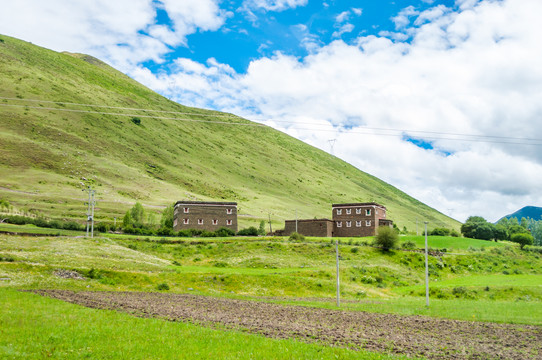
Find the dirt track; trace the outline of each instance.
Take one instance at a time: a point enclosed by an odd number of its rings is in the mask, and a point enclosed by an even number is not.
[[[216,324],[276,338],[294,338],[308,342],[317,342],[330,345],[415,356],[424,356],[431,359],[542,359],[542,327],[532,326],[460,321],[417,316],[404,316],[333,310],[294,306],[289,306],[252,301],[225,299],[191,295],[158,293],[98,292],[77,292],[58,290],[37,290],[38,294],[93,308],[118,310],[143,317],[159,317],[174,321],[187,321],[210,326]]]

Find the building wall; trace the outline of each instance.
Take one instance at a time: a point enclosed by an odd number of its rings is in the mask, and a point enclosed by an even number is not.
[[[326,219],[312,219],[308,220],[297,220],[297,232],[301,234],[306,236],[325,237],[331,237],[333,230],[333,221]],[[285,223],[284,235],[288,236],[292,233],[296,231],[296,220],[286,220]]]
[[[194,229],[211,231],[215,231],[223,227],[228,228],[236,232],[238,228],[237,213],[237,203],[225,202],[182,202],[180,201],[175,204],[174,211],[174,223],[173,230],[178,231],[184,229]]]
[[[386,219],[386,208],[380,204],[374,203],[353,203],[349,204],[333,204],[332,208],[333,216],[333,236],[340,237],[370,236],[374,236],[380,223],[380,219]],[[390,219],[386,223],[392,223]]]

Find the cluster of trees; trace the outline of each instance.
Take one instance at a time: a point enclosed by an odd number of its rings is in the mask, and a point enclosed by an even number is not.
[[[534,233],[538,235],[537,243],[540,244],[540,240],[542,236],[542,221],[529,221],[523,217],[520,224],[516,218],[509,219],[503,218],[496,224],[491,223],[482,217],[478,216],[470,216],[467,220],[461,227],[461,232],[465,237],[484,240],[508,240],[516,242],[520,244],[522,248],[526,245],[531,245],[535,243]]]

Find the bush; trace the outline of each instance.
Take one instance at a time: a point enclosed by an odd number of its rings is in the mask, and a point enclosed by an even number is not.
[[[160,236],[169,236],[173,235],[173,230],[171,228],[167,227],[162,227],[156,231],[156,234]]]
[[[289,236],[289,240],[292,241],[301,241],[305,240],[305,236],[296,232],[294,232]]]
[[[382,250],[387,251],[396,248],[399,241],[399,238],[396,230],[392,228],[386,226],[378,227],[378,232],[375,238],[374,244],[382,249]]]
[[[402,243],[401,246],[404,249],[415,249],[416,247],[416,243],[412,241],[409,240]]]
[[[141,125],[141,119],[138,117],[132,117],[131,120],[135,125]]]
[[[96,231],[104,233],[109,231],[109,226],[105,223],[98,223],[97,225],[96,223],[95,229]]]
[[[532,245],[534,241],[534,239],[532,235],[524,233],[518,233],[511,235],[511,241],[520,244],[520,248],[522,249],[527,245]]]
[[[192,231],[189,229],[182,229],[184,230],[180,230],[177,234],[178,237],[191,237],[192,235]]]
[[[460,233],[454,229],[453,228],[450,232],[450,236],[455,237],[459,237],[460,235]]]
[[[436,236],[446,236],[450,235],[450,229],[444,228],[436,228],[432,230],[429,235]]]
[[[62,228],[66,230],[81,230],[85,227],[74,221],[70,221],[64,223]]]
[[[228,237],[236,235],[234,231],[230,229],[225,227],[222,227],[215,231],[217,237]]]
[[[157,290],[162,291],[166,291],[170,289],[169,285],[166,283],[161,283],[157,285]]]
[[[258,229],[252,226],[251,227],[243,229],[239,231],[238,231],[237,235],[242,236],[258,236]]]

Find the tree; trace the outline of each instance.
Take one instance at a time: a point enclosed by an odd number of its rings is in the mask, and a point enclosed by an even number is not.
[[[123,228],[125,228],[129,226],[132,226],[132,219],[130,210],[128,210],[124,216],[123,219]]]
[[[520,244],[520,248],[523,249],[525,245],[532,245],[533,243],[533,236],[527,233],[517,233],[512,235],[511,236],[511,241],[515,242],[519,244]]]
[[[161,227],[164,228],[173,228],[174,214],[174,204],[172,204],[168,206],[163,210],[160,222]]]
[[[517,225],[512,225],[508,230],[509,235],[510,237],[515,234],[525,233],[529,233],[529,232],[525,227],[515,224]]]
[[[509,237],[507,229],[503,224],[499,223],[495,226],[494,231],[494,237],[495,241],[500,240],[507,240]]]
[[[475,235],[474,238],[484,240],[490,240],[494,238],[494,225],[486,222],[486,223],[479,223],[475,231]]]
[[[464,237],[471,238],[477,238],[476,236],[476,232],[478,227],[484,224],[488,224],[488,223],[483,217],[477,216],[472,216],[467,219],[467,220],[461,227],[461,233],[462,233]],[[480,234],[486,235],[487,229],[488,228],[481,230]]]
[[[130,211],[130,213],[134,227],[142,227],[144,223],[145,217],[145,211],[141,203],[137,202],[135,204]]]
[[[261,235],[266,235],[265,225],[265,221],[263,220],[262,220],[259,225],[258,234]]]
[[[387,226],[380,226],[378,230],[374,243],[376,245],[383,249],[381,250],[387,251],[396,248],[399,241],[399,237],[396,230]]]

